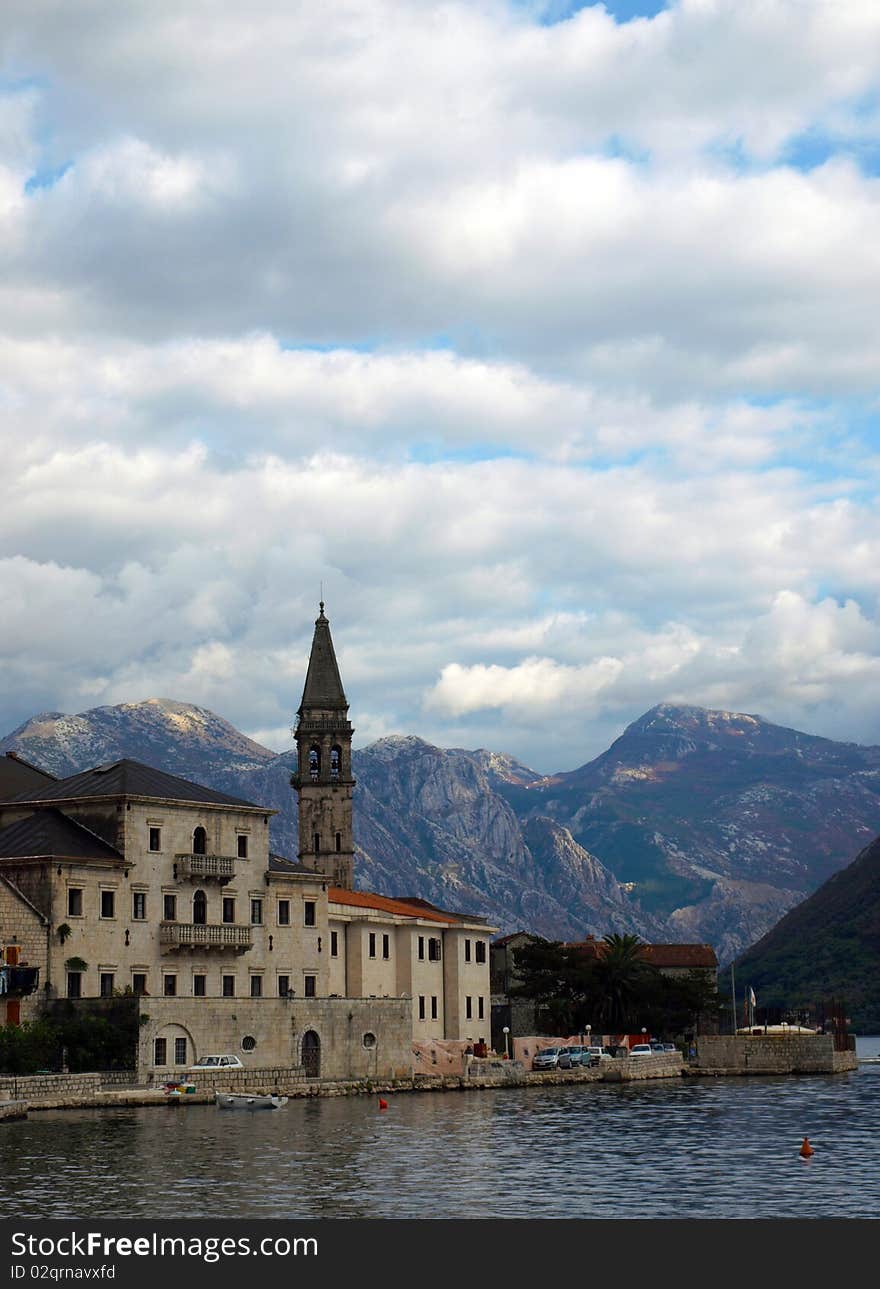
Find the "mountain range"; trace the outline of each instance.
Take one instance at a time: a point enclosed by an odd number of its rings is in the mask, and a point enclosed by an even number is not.
[[[633,722],[605,753],[577,769],[544,777],[501,752],[438,748],[414,736],[385,737],[354,754],[356,885],[394,895],[414,896],[486,916],[504,932],[524,928],[551,938],[571,939],[618,930],[655,940],[709,942],[723,963],[739,955],[880,832],[880,748],[836,742],[771,724],[757,716],[661,704]],[[0,751],[10,750],[59,776],[128,756],[273,808],[272,845],[280,853],[296,857],[296,800],[290,784],[296,753],[276,753],[254,742],[207,709],[169,700],[151,699],[68,715],[48,712],[32,718],[0,741]]]

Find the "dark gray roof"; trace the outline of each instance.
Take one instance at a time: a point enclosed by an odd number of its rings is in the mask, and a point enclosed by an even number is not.
[[[47,784],[55,781],[54,776],[32,765],[13,752],[8,751],[0,759],[0,800],[8,800],[26,791],[38,789]]]
[[[269,853],[269,871],[283,873],[304,874],[313,877],[320,877],[321,874],[297,861],[292,861],[280,855]]]
[[[348,704],[343,688],[330,632],[328,619],[324,616],[324,605],[321,601],[319,615],[315,622],[315,628],[299,715],[305,714],[309,709],[336,709],[347,710]]]
[[[136,797],[235,806],[262,809],[253,803],[195,783],[131,759],[122,759],[48,784],[38,789],[20,793],[13,799],[17,802],[64,800],[105,797]]]
[[[0,830],[0,858],[23,858],[40,857],[111,860],[124,863],[124,856],[101,838],[54,808],[47,808],[36,811],[27,818],[11,824]]]

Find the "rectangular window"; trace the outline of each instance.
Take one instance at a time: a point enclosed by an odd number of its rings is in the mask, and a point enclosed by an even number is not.
[[[316,977],[313,975],[304,975],[304,992],[306,997],[315,997],[316,993]]]
[[[304,925],[307,927],[314,927],[316,924],[316,906],[315,901],[306,900],[304,903]]]
[[[467,996],[465,1000],[466,1006],[466,1019],[468,1020],[472,1019],[472,996]]]
[[[418,938],[418,960],[424,960],[425,956],[425,937],[421,935]]]
[[[235,977],[232,975],[223,975],[222,980],[222,997],[235,997]]]
[[[225,896],[222,902],[222,920],[224,924],[230,924],[235,922],[235,900],[233,897]]]
[[[376,934],[373,932],[369,932],[369,943],[368,950],[370,958],[376,958]]]
[[[465,939],[464,944],[464,958],[466,963],[471,963],[471,943],[470,939]]]
[[[262,997],[262,977],[259,975],[252,975],[250,978],[250,996],[253,998],[257,998]]]
[[[174,1065],[185,1065],[187,1062],[187,1041],[185,1037],[176,1037],[174,1041],[175,1046],[174,1061]]]
[[[484,964],[486,961],[486,942],[480,941],[475,941],[475,952],[476,962]]]
[[[193,977],[193,997],[206,997],[206,976],[203,974],[195,974]]]
[[[390,936],[387,934],[383,934],[382,941],[382,953],[383,959],[388,960],[390,957]]]
[[[165,921],[176,921],[176,896],[172,894],[165,894],[163,898],[163,917]]]
[[[479,995],[478,1000],[478,1019],[483,1020],[484,1018],[484,997]]]
[[[112,919],[115,915],[115,892],[111,890],[102,890],[100,893],[100,906],[101,910],[100,915],[102,919]]]
[[[247,858],[248,852],[248,839],[246,835],[239,834],[237,838],[237,854],[239,858]]]
[[[83,891],[79,888],[68,888],[68,916],[81,917],[83,908]]]
[[[278,911],[277,920],[279,925],[288,926],[290,923],[290,904],[289,900],[278,900]]]
[[[283,998],[288,995],[290,986],[289,979],[290,981],[289,975],[278,975],[278,995]]]
[[[331,931],[331,956],[338,957],[338,932],[334,930],[335,931]]]
[[[149,827],[149,850],[153,852],[157,852],[161,850],[161,829],[158,827]]]
[[[263,902],[261,898],[251,898],[251,925],[262,925],[263,917]]]
[[[146,892],[132,892],[132,916],[133,920],[146,920]]]
[[[80,998],[82,995],[82,973],[78,972],[67,972],[67,998]]]
[[[172,997],[176,996],[177,977],[173,974],[166,974],[163,978],[163,992],[165,997]]]
[[[133,973],[132,980],[132,987],[134,994],[139,995],[147,994],[147,977],[146,973]]]
[[[425,996],[419,996],[419,1019],[424,1020],[426,1015]]]
[[[431,1018],[435,1020],[438,1018],[438,1000],[436,996],[432,996],[431,1001]]]
[[[102,972],[100,975],[100,997],[111,997],[113,993],[114,981],[114,973]]]
[[[428,959],[431,961],[441,961],[441,942],[439,938],[429,938],[428,943]]]
[[[164,1038],[156,1038],[154,1041],[154,1066],[165,1066],[167,1063],[167,1040]]]

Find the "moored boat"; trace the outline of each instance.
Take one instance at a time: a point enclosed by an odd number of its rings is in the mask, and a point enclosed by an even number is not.
[[[215,1104],[222,1109],[242,1109],[247,1110],[278,1109],[287,1104],[288,1098],[277,1094],[245,1094],[215,1091]]]

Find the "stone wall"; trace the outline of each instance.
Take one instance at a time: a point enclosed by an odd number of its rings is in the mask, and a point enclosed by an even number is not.
[[[135,1071],[116,1071],[75,1074],[55,1074],[20,1076],[8,1075],[0,1076],[0,1098],[11,1097],[27,1100],[32,1100],[50,1097],[85,1096],[110,1089],[134,1085],[136,1078]]]
[[[698,1071],[720,1071],[750,1074],[829,1073],[858,1068],[855,1052],[835,1052],[833,1036],[828,1035],[794,1035],[785,1037],[729,1036],[702,1036],[697,1039],[697,1059],[692,1063]]]
[[[291,1069],[304,1064],[303,1046],[306,1033],[316,1035],[320,1052],[319,1077],[331,1079],[411,1078],[412,1071],[412,1038],[411,1001],[407,999],[240,999],[203,999],[167,998],[141,998],[141,1013],[147,1017],[140,1030],[138,1072],[149,1083],[181,1076],[198,1058],[208,1054],[235,1054],[249,1068]],[[156,1038],[166,1038],[166,1066],[157,1067],[154,1062]],[[184,1062],[175,1063],[175,1039],[183,1039]]]
[[[652,1056],[616,1057],[612,1060],[601,1062],[602,1079],[608,1082],[624,1082],[679,1077],[683,1071],[683,1062],[680,1052],[670,1053],[663,1052]]]

